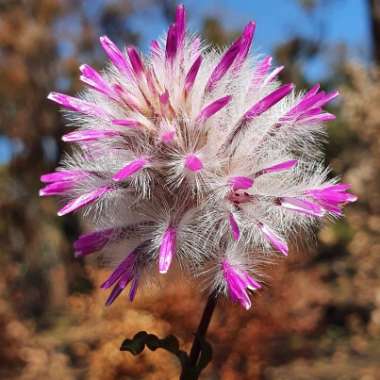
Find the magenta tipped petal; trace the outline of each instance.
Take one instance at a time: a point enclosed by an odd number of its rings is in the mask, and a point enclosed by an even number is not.
[[[116,131],[110,130],[80,130],[73,132],[69,133],[62,136],[62,140],[65,142],[86,142],[95,141],[101,139],[115,137],[120,135],[120,133]]]
[[[177,31],[176,24],[172,24],[169,28],[167,36],[166,45],[166,61],[170,63],[173,63],[173,61],[176,55],[177,51]]]
[[[306,190],[305,194],[313,198],[314,201],[318,202],[319,205],[326,210],[331,213],[339,216],[341,215],[341,207],[347,203],[355,202],[358,198],[353,194],[346,192],[351,186],[348,184],[336,184],[317,189]]]
[[[139,123],[137,120],[131,119],[127,119],[116,119],[112,120],[112,124],[125,127],[131,128],[135,128],[139,127]]]
[[[40,177],[41,182],[47,183],[63,181],[75,181],[87,176],[88,175],[86,171],[80,170],[61,170],[54,172],[45,174]]]
[[[280,171],[288,170],[294,167],[298,162],[298,160],[288,160],[290,161],[286,161],[263,169],[256,173],[255,176],[257,177],[264,174],[271,173],[282,172]]]
[[[146,166],[147,162],[147,160],[143,158],[142,158],[131,162],[124,167],[113,176],[112,179],[117,182],[122,181],[126,179],[136,173],[140,171]]]
[[[63,208],[58,211],[58,216],[62,216],[77,210],[96,201],[104,195],[111,190],[108,186],[104,186],[82,195],[68,202]]]
[[[232,265],[225,259],[222,263],[223,276],[225,281],[229,296],[233,302],[238,302],[248,311],[251,307],[251,302],[247,290],[253,291],[262,287],[257,283],[245,270],[239,269]]]
[[[177,47],[182,49],[184,46],[185,35],[186,29],[186,13],[185,8],[182,4],[177,6],[176,11],[176,23],[175,21],[176,29],[177,43]]]
[[[185,81],[185,88],[184,86],[185,93],[189,93],[191,90],[193,86],[199,70],[200,66],[202,62],[202,57],[200,54],[189,70],[186,76]]]
[[[112,41],[106,36],[101,36],[100,38],[100,42],[102,46],[102,47],[113,64],[117,67],[119,71],[125,74],[129,77],[130,75],[130,69],[129,64],[125,56]]]
[[[160,50],[161,50],[159,42],[156,40],[154,40],[151,42],[150,49],[152,57],[159,57]]]
[[[297,120],[299,122],[301,122],[305,124],[309,123],[311,124],[316,123],[320,123],[335,120],[336,118],[336,116],[330,113],[329,113],[325,112],[327,113],[322,113],[317,115],[311,116],[302,117]]]
[[[235,65],[238,67],[244,62],[249,52],[253,39],[256,27],[256,23],[254,22],[249,22],[246,27],[245,27],[241,37],[240,46],[240,51],[239,51],[237,56]]]
[[[135,47],[132,46],[127,48],[128,57],[129,57],[133,72],[137,78],[141,78],[144,72],[144,68],[143,63],[137,50]]]
[[[281,206],[290,210],[302,213],[309,215],[320,217],[324,216],[325,213],[323,209],[318,205],[308,201],[301,199],[288,197],[284,197],[280,199]]]
[[[57,182],[51,183],[46,186],[39,191],[39,195],[42,196],[59,195],[64,193],[72,188],[74,184],[70,181],[65,181],[61,182]]]
[[[219,111],[224,107],[231,101],[232,97],[230,96],[225,96],[223,97],[218,99],[205,106],[201,111],[197,119],[200,123],[205,121]]]
[[[100,250],[105,246],[114,235],[116,235],[116,230],[113,228],[104,230],[96,231],[81,235],[74,243],[75,257],[83,257]]]
[[[285,66],[280,66],[276,68],[264,79],[263,84],[266,84],[271,82],[275,80],[279,74],[283,71],[284,67]]]
[[[135,263],[138,252],[135,250],[133,250],[123,259],[107,279],[101,286],[102,289],[107,289],[113,286],[121,277],[127,273],[132,273],[134,268]]]
[[[266,238],[271,244],[274,248],[286,256],[288,255],[288,247],[286,242],[278,235],[266,225],[260,222],[259,227],[260,229]]]
[[[247,111],[244,116],[245,119],[251,119],[255,117],[259,116],[270,108],[281,100],[286,96],[293,90],[294,86],[291,84],[287,84],[282,86],[265,97],[258,102]]]
[[[167,273],[171,264],[176,249],[175,244],[176,246],[176,229],[169,227],[165,232],[162,239],[160,248],[159,257],[159,272],[162,274]]]
[[[113,289],[110,294],[106,301],[105,305],[108,306],[110,306],[116,299],[121,293],[123,290],[124,289],[117,284]]]
[[[239,44],[233,44],[222,57],[220,61],[213,71],[206,86],[206,91],[211,91],[227,72],[232,65],[235,59],[240,51],[240,47]]]
[[[236,241],[239,240],[240,236],[240,230],[237,222],[233,213],[230,213],[229,216],[229,223],[233,239]]]
[[[273,58],[270,56],[266,56],[259,64],[257,70],[257,75],[261,77],[265,76],[271,67]]]
[[[229,185],[233,186],[232,187],[232,190],[235,191],[243,189],[248,189],[253,186],[253,181],[251,178],[242,176],[238,176],[234,177],[231,177],[228,181]]]
[[[112,98],[114,97],[114,92],[113,90],[98,72],[90,66],[86,64],[80,66],[80,70],[82,74],[80,78],[82,81],[98,91]]]
[[[94,116],[102,117],[106,116],[105,111],[101,108],[93,104],[83,100],[73,97],[60,93],[54,92],[50,92],[47,98],[72,111],[78,112]]]
[[[129,294],[129,298],[131,302],[133,301],[136,295],[136,294],[138,287],[138,279],[136,278],[134,278],[131,285]]]

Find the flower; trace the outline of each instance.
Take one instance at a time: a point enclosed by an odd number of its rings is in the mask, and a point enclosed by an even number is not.
[[[342,216],[342,206],[357,199],[348,192],[349,186],[328,178],[329,172],[322,163],[319,141],[324,132],[323,123],[335,117],[321,108],[337,96],[337,92],[325,93],[317,85],[304,94],[297,94],[292,84],[279,84],[277,77],[283,67],[270,70],[272,57],[256,58],[250,52],[256,26],[252,21],[245,27],[241,36],[221,53],[210,48],[196,36],[187,34],[184,7],[180,5],[176,11],[176,19],[162,39],[152,42],[149,55],[144,57],[133,45],[122,51],[106,36],[100,37],[100,43],[110,62],[102,73],[87,65],[82,65],[80,79],[89,87],[77,98],[53,91],[48,98],[67,109],[67,117],[77,128],[63,136],[63,141],[73,144],[73,152],[65,158],[54,173],[45,174],[40,178],[45,185],[40,191],[41,196],[60,195],[67,201],[57,215],[80,211],[95,224],[95,231],[81,236],[74,244],[76,256],[83,257],[98,251],[111,244],[127,244],[130,253],[118,258],[119,264],[101,288],[113,288],[106,304],[111,304],[129,284],[131,301],[144,278],[158,277],[176,268],[194,276],[209,276],[208,290],[224,294],[248,309],[252,305],[248,291],[260,289],[258,268],[270,258],[289,254],[288,241],[298,229],[305,231],[326,216]]]

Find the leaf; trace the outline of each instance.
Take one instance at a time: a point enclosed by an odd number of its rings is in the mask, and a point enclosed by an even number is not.
[[[144,350],[145,346],[146,339],[148,335],[145,331],[140,331],[132,338],[134,339],[125,339],[120,348],[121,351],[128,351],[132,353],[133,355],[137,355],[141,353]]]
[[[128,351],[134,355],[138,355],[144,350],[145,346],[152,351],[154,351],[160,348],[170,352],[178,358],[182,367],[182,375],[181,379],[191,380],[198,379],[200,373],[209,363],[212,359],[212,346],[203,338],[198,338],[201,350],[197,365],[194,366],[190,365],[189,355],[184,351],[180,350],[178,340],[174,335],[170,335],[162,339],[153,334],[149,334],[145,331],[140,331],[131,339],[125,339],[120,348],[121,351]]]
[[[121,351],[128,351],[135,355],[139,355],[144,349],[146,345],[150,350],[154,351],[159,348],[161,348],[170,352],[177,356],[180,360],[182,362],[184,358],[185,352],[179,349],[179,344],[178,340],[174,335],[170,335],[160,340],[156,335],[148,333],[144,331],[140,331],[131,339],[125,339],[120,348]]]

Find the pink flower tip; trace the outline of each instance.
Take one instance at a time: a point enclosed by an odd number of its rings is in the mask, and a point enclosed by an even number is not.
[[[113,180],[117,182],[122,181],[126,179],[136,173],[142,170],[146,165],[148,161],[144,158],[140,158],[131,162],[125,166],[115,174],[112,178]]]
[[[163,143],[167,144],[173,141],[175,137],[176,133],[175,131],[169,131],[161,134],[160,138]]]
[[[228,182],[230,186],[231,186],[233,191],[241,190],[245,190],[250,188],[251,187],[252,187],[254,181],[251,178],[242,176],[234,176],[236,177],[231,177]]]
[[[193,172],[197,172],[201,170],[203,168],[203,164],[201,160],[194,154],[190,154],[186,156],[185,161],[185,167],[189,170]]]

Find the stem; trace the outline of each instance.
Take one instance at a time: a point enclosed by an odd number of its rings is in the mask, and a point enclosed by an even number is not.
[[[207,331],[209,325],[214,311],[217,303],[218,298],[216,294],[212,292],[209,296],[202,315],[198,328],[195,334],[192,347],[190,352],[189,361],[189,366],[194,367],[197,365],[201,351],[201,342],[203,338],[205,338]],[[184,376],[181,376],[180,380],[185,380]]]

